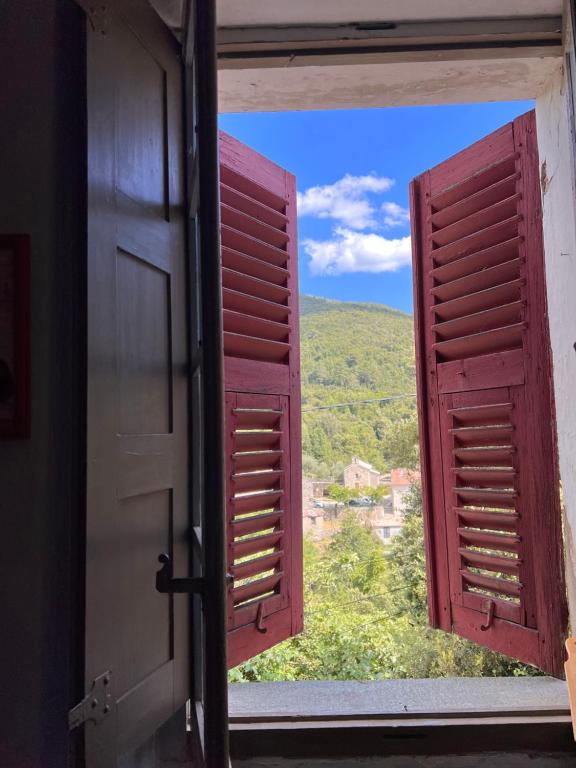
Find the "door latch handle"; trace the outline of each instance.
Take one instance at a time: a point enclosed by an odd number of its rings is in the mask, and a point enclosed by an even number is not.
[[[205,577],[188,577],[174,578],[173,573],[173,564],[170,555],[166,553],[159,554],[158,561],[163,567],[156,574],[156,588],[158,592],[168,594],[180,593],[197,594],[203,594],[206,589]],[[230,574],[226,574],[226,584],[229,588],[233,583],[233,576]]]
[[[161,553],[158,558],[158,562],[162,564],[162,568],[156,573],[156,588],[158,592],[169,594],[179,593],[200,594],[205,591],[205,582],[203,577],[190,577],[174,578],[173,573],[173,564],[170,555],[166,553]]]

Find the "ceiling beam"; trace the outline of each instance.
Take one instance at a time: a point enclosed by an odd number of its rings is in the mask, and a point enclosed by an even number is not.
[[[488,58],[497,53],[499,59],[532,56],[560,56],[562,52],[562,19],[559,15],[528,18],[409,22],[392,22],[380,21],[344,24],[320,25],[223,27],[218,30],[218,55],[220,68],[246,68],[331,65],[339,63],[367,63]]]

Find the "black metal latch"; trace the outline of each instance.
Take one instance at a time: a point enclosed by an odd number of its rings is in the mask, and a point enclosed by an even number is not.
[[[162,564],[162,568],[156,573],[156,588],[158,592],[170,594],[181,593],[204,594],[206,589],[206,583],[204,577],[189,577],[173,578],[173,566],[170,554],[164,553],[158,556],[158,561]],[[234,579],[231,574],[226,574],[226,584],[230,587],[233,583]]]
[[[156,588],[158,592],[171,594],[176,593],[202,593],[204,590],[204,579],[200,577],[193,577],[173,578],[173,565],[170,555],[164,553],[158,556],[158,561],[162,564],[162,568],[156,573]]]
[[[107,671],[93,680],[90,692],[85,696],[83,700],[69,711],[68,718],[69,730],[72,730],[86,722],[91,721],[95,723],[101,722],[111,711],[113,706],[112,689],[112,679],[111,672]]]

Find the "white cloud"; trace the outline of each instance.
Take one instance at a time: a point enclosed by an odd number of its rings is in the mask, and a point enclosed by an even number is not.
[[[332,239],[324,241],[304,240],[302,244],[305,252],[309,257],[310,272],[315,275],[337,275],[345,273],[362,272],[376,273],[383,272],[393,272],[411,263],[411,242],[409,236],[397,239],[389,239],[373,233],[359,233],[343,227],[337,227]]]
[[[330,185],[317,186],[309,188],[297,196],[298,214],[334,219],[353,229],[363,229],[376,226],[377,222],[374,216],[375,210],[368,197],[369,194],[380,194],[389,190],[394,185],[394,180],[372,174],[357,176],[347,174],[342,178]]]
[[[408,223],[410,218],[409,210],[404,208],[396,203],[392,202],[384,202],[381,207],[384,214],[384,224],[388,227],[395,227],[404,225]]]

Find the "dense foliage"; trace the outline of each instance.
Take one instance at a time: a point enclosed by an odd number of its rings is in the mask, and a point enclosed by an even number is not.
[[[304,466],[306,475],[338,479],[338,473],[353,455],[358,455],[382,471],[399,465],[396,447],[402,444],[404,432],[409,434],[408,441],[413,446],[412,436],[416,430],[415,401],[413,397],[381,403],[355,405],[334,409],[307,411],[308,408],[361,400],[371,400],[387,396],[412,395],[416,392],[412,316],[382,305],[336,301],[303,295],[300,299],[301,315],[301,350]]]
[[[452,676],[496,676],[536,674],[535,670],[452,635],[429,629],[427,625],[423,532],[420,493],[416,487],[409,500],[405,526],[387,550],[351,509],[343,515],[341,528],[324,549],[307,540],[305,546],[305,629],[303,633],[267,651],[232,671],[231,681],[322,679],[365,679],[447,677]]]

